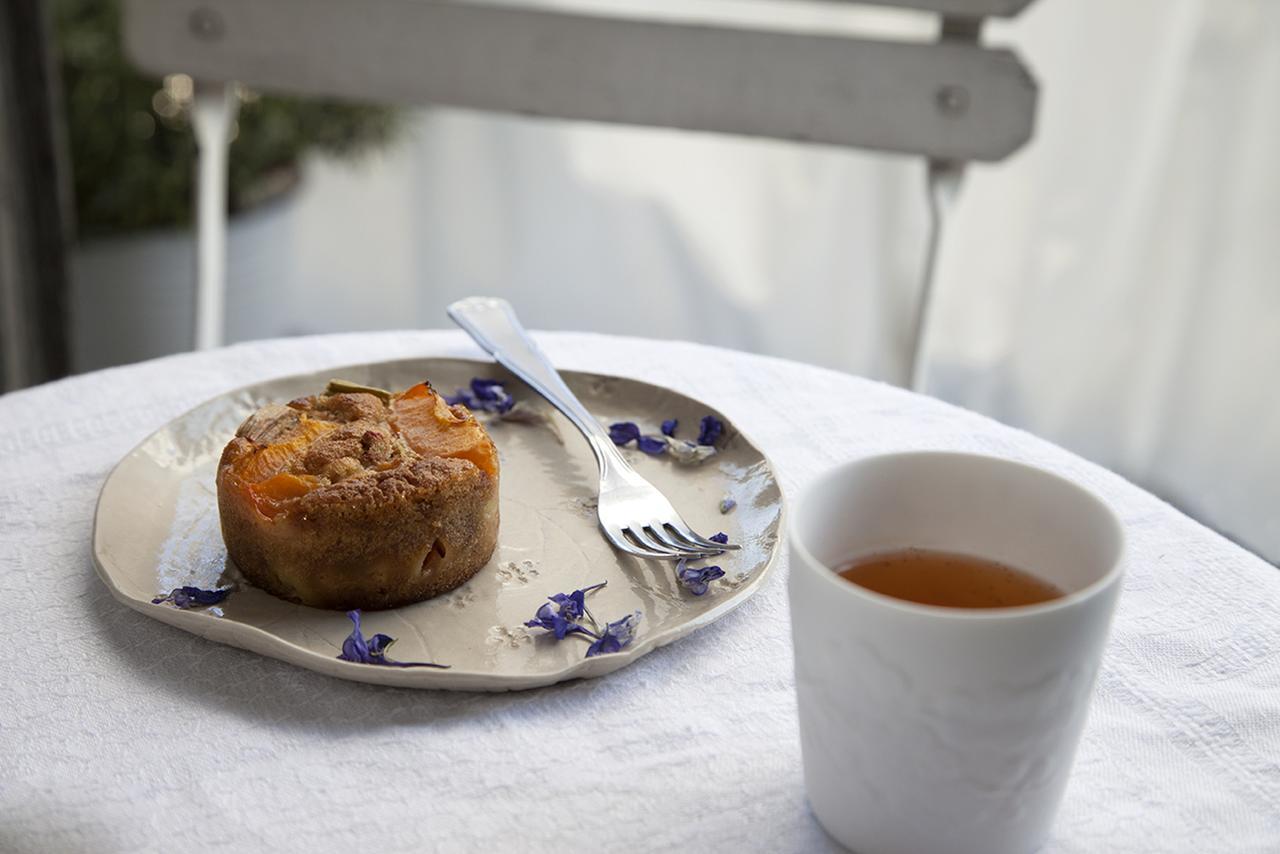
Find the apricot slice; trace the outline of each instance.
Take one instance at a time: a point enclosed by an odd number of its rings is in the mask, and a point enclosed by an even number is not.
[[[265,446],[235,462],[234,473],[243,480],[251,484],[263,481],[290,468],[295,462],[318,437],[334,429],[337,425],[332,423],[303,417],[300,423],[300,431],[286,441]]]
[[[269,518],[275,517],[282,510],[281,503],[285,501],[305,495],[318,484],[318,478],[310,475],[296,475],[288,473],[280,473],[248,486],[247,491],[256,509],[265,516]]]
[[[393,397],[390,404],[393,415],[391,423],[413,450],[422,455],[466,459],[492,476],[497,476],[498,464],[496,449],[481,425],[469,414],[458,416],[428,384],[420,383]]]

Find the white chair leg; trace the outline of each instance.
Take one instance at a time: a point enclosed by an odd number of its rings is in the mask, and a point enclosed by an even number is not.
[[[924,260],[912,335],[909,345],[908,379],[912,390],[923,391],[925,378],[924,350],[928,339],[931,318],[938,257],[949,215],[961,184],[965,166],[963,162],[930,160],[927,169],[927,201],[929,212],[929,221]]]
[[[231,83],[204,83],[196,81],[191,114],[198,155],[195,216],[197,243],[196,255],[197,263],[194,348],[198,350],[214,348],[223,344],[226,277],[226,241],[229,150],[232,130],[238,109],[238,99]]]
[[[926,378],[925,353],[931,323],[938,258],[953,204],[959,191],[966,164],[960,160],[932,158],[927,161],[926,191],[929,221],[924,260],[909,353],[907,379],[912,390],[923,393]],[[944,16],[940,23],[939,41],[943,44],[980,45],[984,21],[983,17],[964,17]],[[971,97],[966,88],[959,86],[947,86],[938,91],[934,106],[945,115],[963,115],[968,112]]]

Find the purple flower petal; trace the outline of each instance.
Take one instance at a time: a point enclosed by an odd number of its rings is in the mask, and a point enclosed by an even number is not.
[[[385,652],[396,640],[385,634],[380,633],[367,640],[363,636],[361,624],[361,611],[353,610],[346,613],[353,623],[352,633],[343,641],[341,653],[336,657],[340,660],[376,665],[400,667],[425,667],[446,669],[450,666],[424,662],[400,662],[386,658]]]
[[[585,612],[585,600],[584,591],[576,590],[569,594],[558,593],[549,598],[549,602],[559,606],[559,614],[569,619],[579,619]]]
[[[676,573],[677,579],[689,592],[696,596],[702,596],[708,592],[710,582],[724,576],[724,572],[719,566],[689,567],[685,558],[677,562]]]
[[[370,656],[384,656],[386,650],[395,640],[389,636],[383,633],[378,633],[367,640],[367,647]]]
[[[639,436],[637,440],[637,446],[639,450],[647,454],[656,456],[665,453],[667,449],[667,444],[664,440],[649,436]]]
[[[540,606],[533,619],[525,622],[526,627],[544,629],[554,634],[557,640],[561,640],[569,634],[578,633],[591,635],[592,633],[578,622],[587,612],[585,601],[586,594],[607,585],[606,581],[586,588],[575,590],[568,594],[558,593],[548,598],[547,602]]]
[[[719,419],[710,415],[701,418],[699,435],[697,439],[697,444],[714,446],[723,431],[723,422]]]
[[[668,419],[663,421],[660,428],[663,435],[670,437],[674,437],[678,424],[678,419]]]
[[[719,507],[721,514],[727,514],[736,508],[737,504],[736,500],[726,495],[721,501]]]
[[[557,640],[561,640],[569,634],[576,633],[587,633],[586,629],[577,622],[571,609],[566,609],[563,605],[558,609],[550,602],[546,602],[538,609],[533,620],[527,621],[524,625],[531,628],[543,628],[553,633]]]
[[[729,540],[727,533],[723,532],[720,532],[708,538],[711,541],[721,544],[727,544]]]
[[[633,641],[642,615],[640,611],[635,612],[616,621],[609,623],[599,637],[589,647],[586,653],[586,657],[592,657],[596,655],[619,652]]]
[[[171,590],[163,596],[152,599],[152,604],[158,604],[170,602],[178,609],[188,610],[217,604],[224,600],[231,591],[231,587],[219,590],[208,590],[192,586],[182,586]]]
[[[503,381],[495,379],[485,378],[473,378],[470,382],[470,386],[473,392],[482,399],[496,399],[504,393],[503,388]]]
[[[514,399],[505,390],[503,381],[483,378],[473,378],[470,383],[472,392],[482,409],[500,414],[509,410],[514,404]]]
[[[370,663],[370,652],[368,644],[361,631],[361,616],[359,610],[354,610],[347,613],[354,625],[352,633],[343,641],[341,654],[337,657],[342,660],[365,663]]]
[[[471,395],[462,389],[457,389],[456,394],[443,396],[444,401],[448,406],[462,405],[470,409],[476,408],[475,402]]]
[[[638,425],[633,422],[618,422],[609,426],[609,434],[612,441],[617,445],[622,446],[633,440],[639,439],[641,434]]]
[[[501,415],[509,411],[515,404],[514,398],[506,392],[503,381],[494,379],[474,378],[470,382],[470,391],[463,389],[457,389],[455,394],[443,398],[447,405],[463,405],[473,411],[489,412]]]

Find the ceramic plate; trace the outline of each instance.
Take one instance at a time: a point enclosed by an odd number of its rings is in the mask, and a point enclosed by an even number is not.
[[[492,363],[446,359],[416,359],[350,367],[268,381],[220,396],[182,415],[144,441],[118,464],[101,490],[95,523],[94,554],[97,571],[117,599],[146,615],[205,637],[345,679],[410,687],[497,691],[531,688],[569,679],[604,675],[719,618],[747,599],[767,576],[779,548],[783,499],[773,473],[762,452],[727,421],[717,455],[696,467],[627,450],[637,469],[665,492],[693,528],[708,535],[723,530],[744,547],[714,560],[726,573],[704,596],[694,596],[676,584],[671,563],[636,560],[613,551],[598,532],[595,511],[597,468],[586,443],[568,421],[509,373]],[[389,654],[400,661],[429,661],[450,665],[450,669],[400,668],[345,662],[336,658],[352,626],[345,614],[287,603],[245,583],[227,558],[220,533],[214,483],[216,460],[242,420],[259,406],[321,391],[331,377],[397,390],[427,378],[444,394],[478,376],[503,378],[514,397],[550,418],[534,423],[487,422],[501,463],[501,524],[498,548],[474,579],[452,592],[413,606],[364,613],[365,636],[383,632],[397,639]],[[652,433],[663,418],[679,418],[682,436],[694,436],[703,415],[724,416],[707,405],[667,389],[629,379],[565,371],[565,381],[603,423],[630,419]],[[608,586],[589,595],[588,606],[599,620],[615,620],[638,609],[643,615],[635,641],[622,652],[585,658],[587,642],[574,636],[558,642],[522,625],[550,595],[603,582]],[[212,589],[231,584],[235,591],[216,608],[181,610],[151,600],[183,584]],[[719,512],[725,495],[738,502],[731,514]]]

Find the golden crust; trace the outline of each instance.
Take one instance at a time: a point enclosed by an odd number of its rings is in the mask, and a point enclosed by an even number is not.
[[[420,454],[402,438],[390,407],[373,395],[347,393],[304,398],[283,406],[267,406],[250,416],[225,448],[218,468],[217,487],[221,524],[229,555],[249,581],[277,596],[316,607],[338,609],[380,609],[409,604],[452,590],[472,577],[490,558],[498,537],[498,478],[469,460]],[[260,453],[294,442],[281,472],[306,485],[302,494],[273,498],[265,510],[242,475]],[[464,409],[452,416],[484,431]]]

